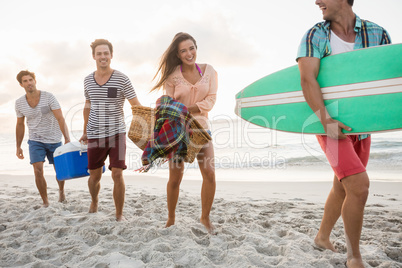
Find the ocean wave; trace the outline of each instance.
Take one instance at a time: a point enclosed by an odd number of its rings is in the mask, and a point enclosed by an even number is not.
[[[372,152],[370,155],[370,160],[390,160],[401,161],[402,159],[402,153],[400,152]]]
[[[394,141],[375,141],[371,143],[371,148],[376,149],[386,149],[390,148],[394,149],[398,149],[402,151],[402,142]]]

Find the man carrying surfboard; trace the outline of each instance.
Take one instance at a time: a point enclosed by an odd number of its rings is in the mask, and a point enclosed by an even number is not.
[[[319,119],[324,128],[326,135],[316,136],[335,173],[333,184],[325,205],[323,218],[315,242],[318,247],[337,251],[329,239],[333,227],[341,215],[343,219],[347,246],[347,267],[364,267],[360,252],[359,244],[363,221],[364,209],[368,195],[369,185],[369,178],[366,171],[366,167],[368,160],[371,140],[369,135],[345,135],[342,130],[351,130],[351,126],[347,126],[336,120],[332,119],[325,107],[320,86],[317,80],[320,67],[320,60],[324,57],[335,54],[363,48],[391,43],[390,37],[385,29],[371,22],[360,19],[352,10],[354,0],[316,0],[315,2],[321,10],[325,21],[317,24],[305,33],[298,50],[297,60],[299,66],[302,90],[306,101]]]

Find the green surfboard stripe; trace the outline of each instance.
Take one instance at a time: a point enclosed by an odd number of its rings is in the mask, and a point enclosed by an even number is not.
[[[388,79],[402,77],[402,69],[401,65],[402,53],[402,44],[380,46],[357,50],[326,57],[321,60],[320,71],[317,80],[321,87],[326,87]],[[296,91],[301,90],[300,81],[300,73],[297,65],[293,66],[264,77],[248,86],[236,95],[237,99],[242,98]]]
[[[372,132],[399,129],[402,127],[402,93],[367,96],[330,100],[326,100],[325,103],[330,114],[335,119],[342,118],[342,122],[346,125],[352,128],[352,131],[346,133],[357,133]],[[304,133],[324,134],[323,128],[316,115],[313,114],[306,102],[268,106],[241,108],[241,117],[246,120],[252,123],[260,126],[289,132]],[[389,106],[397,107],[391,115],[389,112]],[[382,122],[387,121],[387,127],[385,130]],[[300,118],[308,118],[301,122]]]

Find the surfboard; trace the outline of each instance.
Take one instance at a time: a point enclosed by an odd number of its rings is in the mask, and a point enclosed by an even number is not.
[[[331,117],[352,128],[350,132],[345,131],[346,134],[358,134],[391,131],[402,130],[402,44],[392,44],[356,50],[329,56],[321,60],[319,74],[317,78],[322,90],[325,105]],[[299,66],[295,65],[266,76],[251,84],[236,94],[236,104],[235,113],[243,119],[259,126],[282,131],[309,134],[325,134],[322,124],[305,101],[300,83]]]

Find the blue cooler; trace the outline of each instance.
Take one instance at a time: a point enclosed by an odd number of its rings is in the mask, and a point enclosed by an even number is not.
[[[89,171],[87,167],[88,165],[87,146],[78,142],[71,142],[57,148],[53,154],[54,158],[54,164],[56,173],[56,177],[58,181],[88,176],[89,176]],[[105,172],[105,166],[103,166],[103,172]]]

